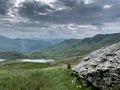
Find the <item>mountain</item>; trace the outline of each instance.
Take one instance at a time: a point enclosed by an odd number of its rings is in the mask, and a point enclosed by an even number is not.
[[[43,41],[51,43],[53,45],[54,45],[61,42],[65,40],[65,39],[54,38],[52,39],[47,39],[35,38],[28,38],[31,40],[42,40],[40,41],[44,40]]]
[[[46,40],[48,41],[44,40],[40,39],[42,40],[37,40],[23,39],[18,38],[16,39],[12,39],[2,36],[0,36],[0,51],[33,51],[39,49],[48,47],[53,45],[59,42],[61,40],[56,41],[58,40],[54,41],[56,40]]]
[[[93,37],[90,37],[82,39],[72,39],[66,40],[57,44],[53,46],[42,50],[42,51],[40,50],[36,52],[35,52],[32,54],[37,53],[35,54],[42,52],[42,56],[43,54],[49,56],[51,58],[60,59],[69,58],[73,57],[86,55],[92,51],[93,51],[104,46],[112,44],[120,41],[120,33],[116,33],[114,34],[103,34],[105,35],[100,34]],[[39,53],[38,56],[40,56]],[[35,57],[37,57],[36,55]]]

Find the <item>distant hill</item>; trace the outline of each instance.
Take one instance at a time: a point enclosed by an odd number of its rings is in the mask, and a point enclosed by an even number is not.
[[[0,54],[0,59],[13,60],[19,59],[23,59],[30,58],[28,56],[20,52],[14,51],[1,51]]]
[[[53,39],[49,40],[37,40],[23,39],[18,39],[20,38],[16,39],[12,39],[2,36],[0,36],[0,51],[33,51],[39,49],[48,47],[53,45],[61,41],[62,40],[51,40]]]
[[[39,53],[42,52],[42,56],[43,54],[45,55],[53,58],[60,59],[73,57],[86,55],[92,51],[107,45],[109,45],[120,41],[120,33],[117,33],[113,34],[108,34],[104,35],[100,34],[93,37],[91,37],[83,39],[72,39],[66,40],[51,47],[43,50],[41,52],[41,50],[33,53],[34,56],[34,53],[39,54],[36,56],[35,54],[35,57],[38,57],[40,56]]]

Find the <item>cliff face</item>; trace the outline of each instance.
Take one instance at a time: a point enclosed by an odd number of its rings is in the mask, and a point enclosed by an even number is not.
[[[120,42],[115,44],[114,44],[110,46],[104,47],[95,51],[91,53],[86,57],[75,67],[74,68],[75,71],[78,72],[79,76],[83,81],[85,85],[88,85],[89,83],[94,84],[92,85],[100,89],[105,90],[120,90]]]

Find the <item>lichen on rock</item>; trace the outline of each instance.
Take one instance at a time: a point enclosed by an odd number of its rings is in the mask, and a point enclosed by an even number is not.
[[[113,44],[114,45],[104,47],[95,51],[91,53],[81,61],[78,65],[73,68],[73,70],[75,70],[79,75],[79,76],[83,81],[85,85],[90,84],[88,83],[92,83],[92,85],[102,90],[114,90],[115,86],[117,86],[118,90],[120,90],[120,41],[119,43]]]

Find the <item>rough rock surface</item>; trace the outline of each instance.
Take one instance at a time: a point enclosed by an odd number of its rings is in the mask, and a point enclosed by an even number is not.
[[[97,87],[101,90],[120,90],[120,41],[119,43],[113,44],[114,45],[104,47],[95,51],[91,53],[86,57],[75,67],[72,69],[79,73],[78,74],[83,81],[85,86],[86,85],[91,84],[96,87]]]

